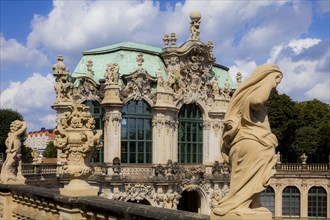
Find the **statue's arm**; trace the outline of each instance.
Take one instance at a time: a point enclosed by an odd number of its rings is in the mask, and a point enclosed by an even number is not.
[[[22,127],[15,132],[16,135],[19,135],[24,132],[24,131],[27,127],[27,123],[24,121],[22,121]]]
[[[273,90],[274,86],[274,82],[273,82],[272,78],[267,78],[269,79],[265,79],[261,86],[252,93],[250,101],[250,108],[256,111],[263,109],[267,102],[267,100],[268,100],[272,90]]]

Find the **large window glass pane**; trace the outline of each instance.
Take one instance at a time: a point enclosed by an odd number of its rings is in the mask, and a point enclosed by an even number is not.
[[[202,156],[203,136],[203,130],[200,126],[203,122],[202,118],[202,114],[198,106],[194,104],[188,105],[183,105],[179,113],[179,127],[178,132],[179,130],[178,139],[178,159],[180,163],[184,163],[188,164],[195,163],[202,163],[202,159],[203,155]]]
[[[308,195],[308,217],[313,218],[322,219],[326,219],[327,211],[327,195],[325,189],[322,187],[313,187],[309,190]]]
[[[274,191],[272,187],[267,187],[260,195],[260,202],[262,206],[268,208],[270,212],[272,212],[273,217],[274,216],[275,206],[275,195]]]
[[[284,188],[282,195],[282,215],[288,217],[299,217],[300,215],[300,193],[298,188],[291,186]]]
[[[122,135],[121,139],[122,145],[122,158],[125,153],[124,158],[128,158],[122,163],[151,163],[152,147],[152,128],[151,126],[152,114],[150,106],[145,102],[141,100],[137,101],[131,100],[123,106],[122,125],[121,131]],[[128,151],[125,151],[125,146],[129,146]]]

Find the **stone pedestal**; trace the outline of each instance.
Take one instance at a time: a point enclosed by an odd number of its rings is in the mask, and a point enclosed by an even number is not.
[[[69,184],[60,189],[60,194],[62,195],[74,197],[85,196],[97,196],[98,194],[99,188],[94,186],[89,185],[85,180],[74,179],[70,181]]]
[[[245,215],[239,216],[235,214],[227,214],[223,216],[221,216],[217,215],[212,212],[210,218],[212,220],[271,220],[272,218],[272,213],[270,212],[260,212],[253,214],[249,215]]]

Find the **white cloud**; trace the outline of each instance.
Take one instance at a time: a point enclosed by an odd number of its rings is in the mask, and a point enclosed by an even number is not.
[[[234,78],[235,77],[237,72],[240,72],[242,75],[242,79],[243,81],[247,79],[248,77],[254,70],[257,66],[256,62],[252,60],[237,60],[239,61],[235,61],[235,65],[231,66],[229,72],[232,78]],[[234,80],[235,83],[236,81],[236,79],[232,79]]]
[[[51,117],[53,111],[50,107],[53,103],[55,99],[54,84],[54,79],[52,75],[43,76],[38,73],[33,73],[26,81],[22,82],[19,81],[15,82],[10,82],[10,86],[1,92],[0,99],[1,108],[10,108],[16,110],[21,113],[30,126],[27,130],[37,130],[44,124],[51,126],[53,118]],[[39,125],[36,128],[35,125]]]
[[[302,100],[315,98],[325,102],[329,103],[330,78],[329,55],[330,53],[328,43],[315,38],[307,38],[305,39],[296,39],[292,40],[286,45],[279,45],[274,47],[271,51],[268,61],[278,64],[284,74],[284,78],[279,86],[279,90],[288,94],[296,94],[291,98]]]
[[[328,104],[330,104],[330,82],[329,78],[324,80],[326,81],[323,83],[319,83],[317,84],[311,89],[305,93],[308,98],[313,99],[315,98],[321,100],[325,101]]]
[[[50,62],[48,61],[47,56],[38,50],[34,48],[27,47],[13,39],[6,40],[4,36],[0,34],[0,59],[2,68],[7,68],[11,66],[18,65],[22,65],[26,67],[32,67],[30,66],[38,67],[49,66]]]
[[[314,46],[321,42],[321,40],[320,39],[312,38],[307,38],[305,39],[295,39],[290,41],[288,45],[288,47],[292,48],[292,49],[295,54],[299,54],[304,50]]]
[[[59,54],[64,55],[68,65],[76,65],[81,51],[120,42],[129,40],[152,45],[162,46],[163,33],[177,32],[178,43],[186,41],[189,37],[189,14],[191,10],[200,10],[202,14],[201,37],[202,41],[212,40],[216,43],[214,50],[219,62],[226,65],[232,65],[233,60],[267,56],[270,48],[282,42],[287,43],[290,39],[295,38],[306,32],[311,22],[312,5],[307,2],[292,2],[287,6],[287,1],[186,1],[182,3],[176,3],[174,7],[167,6],[165,11],[160,11],[159,3],[151,1],[53,1],[54,9],[46,16],[36,15],[31,23],[32,31],[28,36],[27,45],[33,48],[43,48],[51,53],[53,57]],[[290,6],[291,3],[296,7]]]

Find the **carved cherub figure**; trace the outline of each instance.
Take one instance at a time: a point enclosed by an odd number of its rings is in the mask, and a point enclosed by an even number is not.
[[[17,120],[16,120],[11,123],[10,127],[10,131],[7,138],[5,142],[7,148],[6,153],[7,153],[7,157],[5,161],[2,166],[0,177],[0,182],[3,183],[19,183],[24,184],[25,180],[26,179],[22,176],[21,169],[22,164],[21,159],[21,136],[24,132],[26,130],[27,126],[26,122]]]

